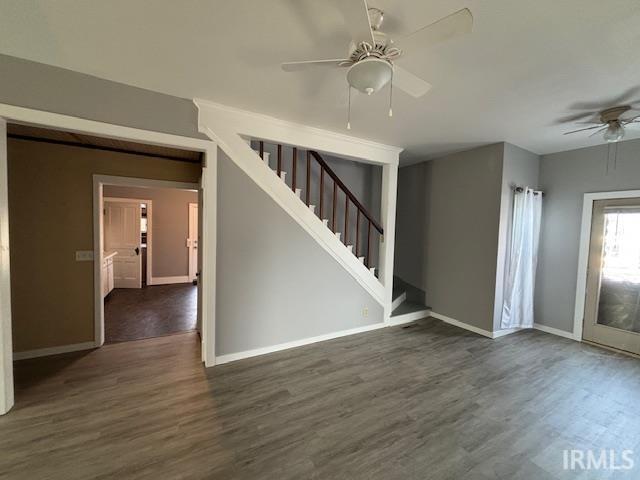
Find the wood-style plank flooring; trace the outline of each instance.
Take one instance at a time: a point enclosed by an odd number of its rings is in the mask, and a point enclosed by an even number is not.
[[[424,319],[408,328],[388,328],[206,369],[199,363],[199,340],[193,333],[108,345],[94,352],[21,361],[16,364],[17,402],[14,410],[0,419],[0,478],[19,479],[360,479],[495,479],[640,478],[640,473],[562,472],[563,448],[634,449],[640,456],[640,361],[537,331],[524,331],[492,341],[433,319]]]
[[[196,326],[197,316],[197,287],[192,283],[148,286],[140,289],[114,289],[105,299],[104,311],[105,315],[105,343],[113,343],[155,337],[194,330]]]

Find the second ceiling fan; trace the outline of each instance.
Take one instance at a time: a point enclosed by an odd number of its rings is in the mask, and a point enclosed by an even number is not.
[[[348,68],[346,75],[349,91],[353,88],[368,95],[376,93],[389,83],[417,99],[427,93],[431,87],[429,83],[397,65],[396,61],[403,56],[403,48],[419,48],[428,47],[456,36],[471,32],[473,24],[471,11],[465,8],[421,28],[407,35],[402,35],[393,40],[381,30],[385,14],[382,10],[368,6],[366,0],[342,0],[334,2],[342,14],[349,29],[352,40],[349,50],[349,55],[345,58],[291,62],[283,63],[281,68],[288,72],[298,71],[316,67]],[[389,117],[393,113],[390,104]],[[350,128],[349,118],[346,127]]]

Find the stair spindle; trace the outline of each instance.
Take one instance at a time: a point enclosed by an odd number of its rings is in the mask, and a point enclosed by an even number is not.
[[[264,141],[261,140],[259,143],[259,154],[261,159],[264,160]]]
[[[336,231],[336,215],[337,193],[337,184],[334,180],[333,187],[333,191],[332,212],[332,229],[335,234]]]
[[[319,215],[320,219],[323,219],[323,212],[324,212],[323,208],[324,186],[324,168],[321,164],[320,169],[320,188],[319,211]]]
[[[278,143],[277,150],[277,173],[278,177],[280,177],[282,169],[282,145]]]
[[[296,189],[296,185],[297,159],[297,148],[293,146],[292,167],[292,190],[294,193]]]
[[[311,159],[311,155],[309,151],[307,151],[307,161],[306,182],[306,205],[309,206],[310,204],[310,181]]]
[[[347,245],[348,243],[348,223],[349,203],[349,199],[348,194],[347,196],[345,192],[345,210],[344,231],[344,244]]]
[[[359,233],[360,227],[360,218],[361,212],[359,208],[357,209],[356,230],[355,247],[356,253],[356,257],[359,257],[360,250],[359,249],[359,241],[360,237]]]
[[[371,220],[368,221],[367,236],[367,253],[365,259],[365,263],[367,267],[367,269],[370,265],[370,248],[371,228]]]

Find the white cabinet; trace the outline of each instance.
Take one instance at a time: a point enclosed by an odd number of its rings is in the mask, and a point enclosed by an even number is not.
[[[114,286],[114,276],[113,257],[117,254],[113,253],[103,257],[102,268],[102,292],[104,298],[113,290]]]

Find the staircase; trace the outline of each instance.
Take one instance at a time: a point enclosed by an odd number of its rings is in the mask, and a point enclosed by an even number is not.
[[[394,275],[392,302],[392,311],[390,319],[390,324],[398,325],[415,321],[427,317],[431,314],[431,307],[425,305],[425,293],[421,290],[406,282]]]
[[[250,145],[264,163],[292,192],[317,218],[345,247],[352,254],[369,269],[372,275],[376,275],[377,260],[374,246],[378,243],[384,232],[383,228],[343,182],[318,152],[279,144],[270,144],[262,140],[249,140]]]

